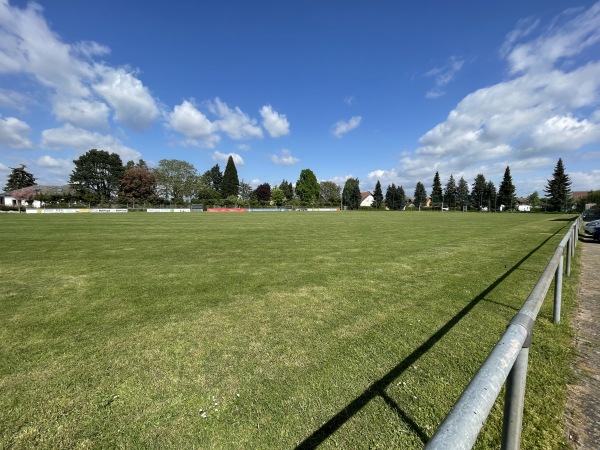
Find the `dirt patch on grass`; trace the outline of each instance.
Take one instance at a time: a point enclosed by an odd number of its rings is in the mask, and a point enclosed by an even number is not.
[[[573,383],[568,388],[567,417],[567,430],[569,439],[575,449],[597,449],[600,442],[600,274],[598,270],[600,266],[600,244],[592,242],[590,238],[579,242],[582,260],[581,284],[578,293],[578,304],[575,319],[575,339],[576,353],[574,370],[576,377]]]

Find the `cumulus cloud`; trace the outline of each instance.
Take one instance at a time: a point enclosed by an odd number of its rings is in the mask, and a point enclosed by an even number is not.
[[[421,137],[416,152],[401,157],[399,173],[410,173],[413,180],[427,181],[439,169],[448,174],[464,174],[467,179],[479,173],[499,179],[506,164],[512,168],[522,165],[523,173],[531,173],[536,170],[550,170],[558,158],[600,141],[600,116],[596,113],[600,108],[600,63],[598,59],[576,58],[581,52],[600,42],[600,2],[588,9],[564,22],[556,21],[544,31],[536,19],[518,23],[516,30],[508,35],[501,53],[506,60],[511,77],[494,85],[479,89],[464,97],[448,115],[445,121],[435,126]],[[542,33],[531,39],[534,32]],[[523,42],[526,37],[531,41]]]
[[[147,89],[132,71],[121,68],[114,68],[94,62],[94,58],[105,55],[111,51],[106,46],[90,41],[67,44],[51,30],[43,16],[41,7],[35,3],[30,3],[23,9],[11,5],[6,1],[0,1],[0,73],[23,74],[30,76],[51,93],[50,98],[54,102],[53,111],[58,120],[82,126],[105,126],[107,113],[105,104],[99,102],[98,96],[102,97],[114,111],[115,120],[136,130],[146,129],[159,116],[159,110],[155,101]],[[77,121],[77,110],[83,113],[82,117]]]
[[[218,126],[210,121],[191,101],[185,101],[180,105],[175,106],[173,111],[168,115],[167,124],[170,128],[180,133],[189,138],[191,143],[211,148],[220,141],[220,137],[216,133],[218,130]]]
[[[33,147],[33,145],[29,138],[30,130],[29,125],[25,122],[13,117],[4,118],[0,117],[0,146],[5,146],[12,149],[29,149]]]
[[[280,155],[274,155],[276,154],[271,155],[271,160],[274,164],[281,165],[292,165],[298,163],[300,159],[293,157],[290,150],[286,149],[282,149]]]
[[[49,129],[42,131],[41,146],[50,149],[71,149],[79,153],[84,153],[93,148],[104,150],[112,153],[116,153],[120,155],[123,161],[136,160],[141,157],[141,153],[124,145],[121,141],[110,135],[103,135],[96,132],[92,132],[67,124],[59,128]]]
[[[341,138],[343,135],[356,128],[360,125],[362,118],[361,116],[353,116],[347,121],[341,120],[335,123],[333,127],[332,132],[335,137]]]
[[[271,137],[275,138],[283,136],[289,134],[289,122],[284,114],[280,114],[273,110],[272,105],[266,105],[261,108],[260,113],[263,120],[263,126],[267,131]]]
[[[138,131],[146,129],[159,117],[159,110],[154,99],[146,86],[132,74],[123,69],[116,69],[104,66],[97,66],[94,67],[96,68],[101,77],[101,81],[93,85],[93,89],[103,97],[114,110],[114,117],[116,121],[120,122],[133,129]]]
[[[211,112],[219,118],[215,122],[221,132],[222,131],[232,139],[237,140],[255,138],[262,138],[263,134],[261,128],[257,126],[256,120],[252,119],[238,107],[230,109],[226,103],[222,101],[217,97],[214,101],[207,102],[208,107]]]
[[[227,154],[217,151],[215,151],[212,156],[213,161],[219,162],[227,162],[230,156],[232,157],[236,167],[239,167],[244,165],[244,161],[242,157],[238,154],[234,153],[227,153]]]
[[[90,101],[79,98],[72,98],[66,99],[56,98],[54,102],[53,111],[55,116],[58,120],[82,127],[103,128],[108,128],[109,107],[104,103],[97,101]]]

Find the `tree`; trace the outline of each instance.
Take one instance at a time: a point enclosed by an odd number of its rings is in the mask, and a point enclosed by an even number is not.
[[[4,189],[6,192],[10,192],[35,185],[35,179],[33,175],[25,170],[26,166],[22,165],[17,168],[11,168],[11,172],[8,176],[6,185]]]
[[[443,196],[442,198],[443,193],[440,178],[439,173],[440,172],[436,171],[433,181],[431,196],[432,202],[442,202],[443,200]]]
[[[251,199],[251,196],[253,191],[251,185],[247,183],[242,179],[239,184],[238,191],[238,196],[243,200],[247,201]]]
[[[341,190],[339,186],[335,183],[330,181],[322,181],[320,184],[320,195],[323,200],[328,203],[331,203],[339,205],[341,198]]]
[[[426,201],[427,197],[427,194],[424,186],[422,182],[418,181],[414,193],[414,204],[420,208]]]
[[[12,192],[12,196],[19,202],[19,206],[25,200],[30,206],[35,198],[36,194],[35,190],[30,186],[18,189]]]
[[[271,191],[271,200],[277,207],[281,206],[285,203],[286,199],[285,195],[282,190],[277,187],[274,187]]]
[[[484,175],[479,173],[476,177],[472,186],[471,194],[471,206],[480,210],[483,206],[484,195],[486,190],[486,185],[487,183]]]
[[[279,187],[283,192],[288,201],[289,201],[293,200],[294,196],[294,191],[292,183],[285,180],[283,180]]]
[[[109,200],[119,191],[120,181],[123,177],[124,171],[123,163],[119,155],[115,153],[109,153],[103,150],[91,149],[74,161],[75,167],[70,176],[69,184],[80,194],[92,194],[90,200],[98,201]]]
[[[449,205],[454,201],[454,207],[456,206],[457,196],[457,188],[455,180],[452,174],[451,174],[449,179],[444,189],[444,196],[446,204]]]
[[[469,186],[466,180],[461,175],[461,179],[459,181],[457,188],[457,199],[459,200],[459,204],[463,207],[468,206]]]
[[[504,173],[503,179],[499,188],[498,193],[498,206],[503,205],[507,209],[512,209],[516,204],[515,197],[515,193],[516,189],[512,181],[512,179],[509,166],[507,166]]]
[[[539,205],[540,204],[540,200],[539,195],[537,191],[535,191],[527,197],[528,203],[533,207],[535,207]]]
[[[222,180],[220,193],[223,198],[233,195],[237,196],[239,188],[239,182],[237,170],[231,154],[228,159],[224,174]]]
[[[343,199],[343,204],[349,208],[347,209],[357,209],[360,207],[361,199],[361,195],[358,178],[348,178],[345,183],[342,195]]]
[[[374,208],[379,209],[383,203],[383,196],[380,181],[378,180],[376,184],[373,196],[374,199],[371,205]]]
[[[295,190],[296,194],[300,200],[306,203],[311,203],[319,199],[320,191],[320,186],[314,173],[309,169],[303,169],[297,182]]]
[[[269,184],[270,183],[264,183],[260,185],[254,190],[253,195],[258,201],[263,202],[270,202],[271,198],[271,188]]]
[[[386,192],[385,199],[385,203],[387,207],[391,210],[401,210],[404,208],[406,199],[405,198],[405,194],[402,186],[396,187],[393,182],[392,185],[388,186]]]
[[[213,189],[214,191],[221,192],[221,184],[223,179],[223,175],[220,170],[219,164],[217,164],[204,173],[203,176],[207,183],[209,188]]]
[[[142,168],[134,167],[125,171],[124,175],[120,182],[122,195],[129,201],[145,202],[156,197],[156,177],[154,173],[147,168]]]
[[[192,197],[194,193],[198,175],[194,166],[188,162],[175,159],[162,159],[153,171],[156,178],[157,189],[161,196],[169,200],[180,201],[187,197]]]
[[[486,184],[483,199],[483,205],[490,210],[495,209],[497,202],[497,193],[496,188],[493,182],[489,180]]]
[[[569,175],[565,173],[565,169],[561,158],[559,159],[555,167],[552,180],[548,180],[548,184],[544,190],[548,195],[548,204],[551,211],[561,211],[566,210],[571,199],[571,181]]]

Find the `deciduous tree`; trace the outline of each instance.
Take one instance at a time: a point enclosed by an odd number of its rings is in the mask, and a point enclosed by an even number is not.
[[[319,199],[320,191],[320,187],[316,177],[312,170],[308,169],[303,169],[300,174],[299,178],[296,184],[295,192],[300,200],[306,203],[311,203],[316,201]]]
[[[258,201],[263,202],[269,202],[271,199],[271,188],[269,183],[264,183],[260,185],[254,190],[253,195]]]
[[[335,183],[331,181],[322,181],[320,184],[320,195],[323,200],[328,203],[334,203],[339,205],[341,198],[341,190],[339,186]]]
[[[550,211],[562,211],[567,209],[571,199],[571,181],[569,175],[566,174],[562,159],[559,159],[556,165],[553,173],[553,177],[548,183],[544,191],[547,193],[548,203]]]
[[[153,169],[156,179],[157,189],[161,196],[169,200],[182,201],[184,198],[193,196],[198,175],[194,166],[190,163],[185,161],[174,159],[161,159],[157,167]]]
[[[277,187],[274,187],[271,191],[271,201],[277,206],[283,206],[286,200],[285,194],[284,194],[282,190]]]
[[[115,153],[109,153],[103,150],[91,149],[74,161],[75,167],[70,176],[69,184],[80,194],[92,194],[90,200],[100,201],[109,200],[118,192],[120,185],[120,181],[123,177],[124,169],[122,161],[119,155]]]
[[[221,192],[221,184],[223,179],[223,175],[220,169],[219,164],[217,164],[204,173],[203,176],[208,184],[209,187],[215,191]]]
[[[343,198],[343,204],[349,209],[357,209],[360,207],[361,199],[361,195],[358,178],[350,178],[346,180],[342,194]]]
[[[293,200],[294,196],[294,191],[292,183],[285,180],[283,180],[279,187],[284,193],[285,196],[288,200],[289,201]]]
[[[156,195],[156,177],[154,173],[147,168],[134,167],[126,170],[120,183],[122,195],[129,201],[136,202],[144,202],[154,198]]]

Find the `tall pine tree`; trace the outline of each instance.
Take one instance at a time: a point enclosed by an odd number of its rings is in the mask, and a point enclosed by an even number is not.
[[[230,196],[238,197],[239,183],[237,170],[231,154],[228,159],[221,184],[221,194],[222,198],[226,198]]]
[[[374,199],[371,205],[372,207],[377,209],[380,208],[383,203],[383,195],[380,182],[379,179],[376,184],[373,196]]]
[[[479,209],[483,206],[484,199],[484,195],[486,191],[486,185],[487,183],[484,175],[479,173],[476,177],[472,187],[471,194],[471,202],[470,206]]]
[[[431,196],[432,202],[436,203],[441,202],[442,202],[442,188],[439,173],[440,172],[436,171],[433,181]]]
[[[444,196],[446,205],[456,206],[457,198],[457,188],[455,180],[452,174],[451,174],[449,179],[444,190]]]
[[[544,191],[547,195],[550,210],[555,211],[562,211],[567,209],[571,199],[571,181],[569,175],[566,174],[562,159],[559,159],[555,167],[552,180],[548,180],[548,183]]]
[[[414,205],[418,207],[419,208],[426,205],[427,195],[425,188],[422,182],[418,181],[416,186],[414,194]]]
[[[516,189],[512,181],[512,179],[509,166],[507,166],[505,170],[504,176],[501,184],[498,191],[498,199],[497,203],[499,207],[503,205],[503,209],[512,209],[516,204],[515,197],[515,193]]]

